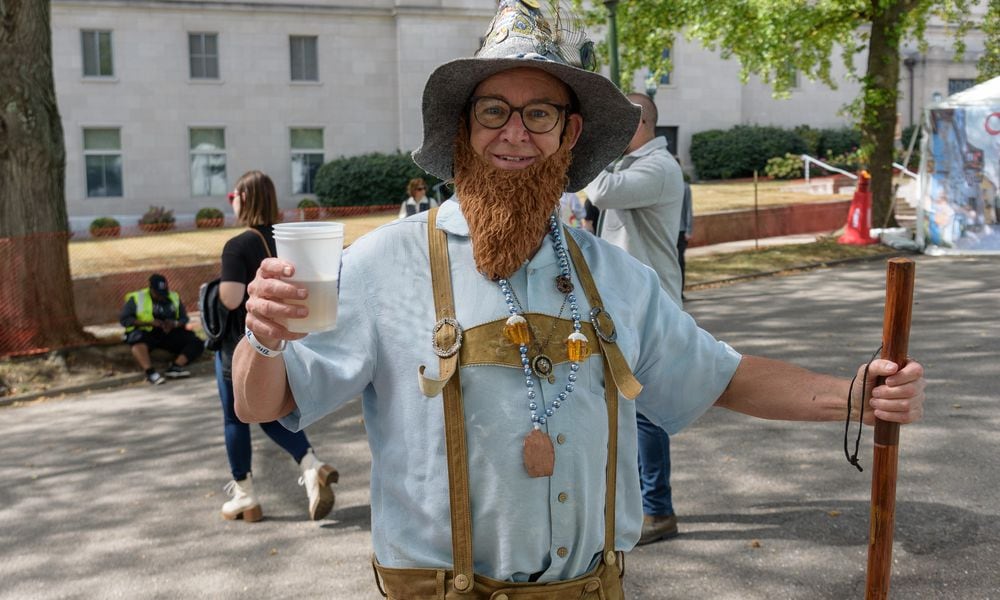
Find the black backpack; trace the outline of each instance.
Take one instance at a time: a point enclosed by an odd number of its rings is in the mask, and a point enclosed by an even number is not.
[[[205,348],[211,351],[221,350],[223,342],[229,334],[231,311],[222,304],[219,295],[220,277],[209,282],[203,283],[200,287],[198,304],[202,329],[206,337]]]

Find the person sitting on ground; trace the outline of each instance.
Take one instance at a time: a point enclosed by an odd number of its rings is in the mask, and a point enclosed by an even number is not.
[[[149,287],[126,294],[119,321],[125,328],[125,342],[130,345],[133,356],[144,371],[148,382],[157,385],[165,382],[164,376],[172,378],[189,377],[190,373],[185,367],[200,356],[204,349],[204,344],[194,333],[186,328],[189,318],[178,294],[169,290],[167,279],[161,274],[152,274],[149,279]],[[150,351],[157,348],[163,348],[174,354],[175,358],[162,375],[152,366]]]
[[[401,219],[416,214],[424,212],[439,205],[433,198],[426,195],[427,187],[425,181],[421,178],[414,178],[409,181],[407,188],[407,192],[409,196],[401,205],[398,217]]]

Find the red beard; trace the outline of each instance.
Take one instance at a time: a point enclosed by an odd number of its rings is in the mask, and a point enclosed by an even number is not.
[[[522,266],[536,251],[548,230],[548,219],[558,206],[568,182],[567,174],[572,158],[569,146],[565,143],[551,156],[522,170],[506,170],[498,169],[474,152],[469,141],[468,131],[463,121],[456,139],[454,159],[454,181],[462,212],[468,222],[474,258],[479,272],[492,280],[508,278]]]

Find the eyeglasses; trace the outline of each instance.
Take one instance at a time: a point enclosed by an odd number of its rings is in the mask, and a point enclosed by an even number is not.
[[[417,187],[413,189],[416,191],[424,191],[427,189],[424,187]]]
[[[559,122],[562,113],[570,110],[570,106],[560,106],[545,102],[537,102],[518,107],[514,107],[501,98],[487,97],[474,97],[470,99],[471,110],[477,122],[488,129],[499,129],[505,126],[513,114],[518,113],[525,128],[531,133],[542,134],[552,131]]]

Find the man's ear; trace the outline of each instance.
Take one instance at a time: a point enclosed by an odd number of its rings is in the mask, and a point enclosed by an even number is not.
[[[583,126],[583,119],[581,115],[577,113],[567,115],[567,122],[563,134],[563,143],[568,145],[569,149],[573,148],[577,142],[582,132]]]

